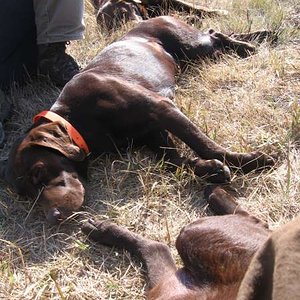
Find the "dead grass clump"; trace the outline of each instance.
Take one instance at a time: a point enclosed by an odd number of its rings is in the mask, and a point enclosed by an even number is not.
[[[146,236],[170,245],[174,257],[179,260],[174,247],[176,237],[183,226],[201,216],[208,214],[203,196],[204,182],[196,178],[189,172],[180,170],[175,174],[168,172],[164,163],[158,161],[145,149],[130,149],[125,153],[94,158],[90,163],[86,201],[83,210],[58,227],[50,227],[38,207],[33,207],[33,200],[21,198],[2,181],[0,187],[0,299],[144,299],[145,284],[140,263],[131,258],[127,252],[90,243],[80,231],[81,222],[91,217],[103,220],[112,220]],[[225,56],[217,62],[192,63],[185,74],[180,75],[177,89],[176,102],[183,112],[216,141],[235,151],[250,151],[258,149],[270,153],[280,153],[279,161],[272,170],[244,175],[234,174],[232,186],[240,197],[238,201],[247,209],[270,224],[274,229],[292,219],[299,214],[300,191],[299,182],[300,173],[299,150],[300,115],[299,109],[300,91],[300,61],[299,6],[298,1],[252,0],[218,1],[205,1],[198,3],[212,8],[227,9],[230,13],[225,17],[208,19],[194,25],[205,30],[211,27],[226,33],[265,29],[275,30],[279,35],[277,44],[273,46],[265,43],[257,48],[257,54],[242,60],[233,55]],[[9,142],[1,149],[0,158],[6,158],[12,142],[31,125],[32,116],[42,110],[50,107],[60,91],[48,82],[31,82],[26,87],[12,89],[10,98],[14,105],[13,115],[5,125]],[[104,47],[125,33],[134,24],[127,24],[113,34],[100,31],[96,24],[93,9],[87,0],[85,18],[86,27],[85,40],[71,43],[69,50],[83,68]],[[178,140],[177,147],[188,156],[195,155]]]

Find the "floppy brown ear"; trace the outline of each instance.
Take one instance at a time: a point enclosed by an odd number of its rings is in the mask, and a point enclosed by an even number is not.
[[[74,161],[83,161],[86,157],[85,152],[79,147],[75,144],[69,135],[66,128],[59,122],[53,122],[51,123],[43,124],[36,127],[32,129],[29,133],[26,138],[27,142],[27,146],[33,146],[37,145],[57,150],[66,157]]]

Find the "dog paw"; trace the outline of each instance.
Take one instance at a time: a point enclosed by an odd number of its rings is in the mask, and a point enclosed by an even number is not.
[[[234,42],[231,49],[234,49],[234,53],[235,51],[239,57],[244,58],[245,58],[255,53],[256,49],[257,48],[253,45],[247,42]]]
[[[214,30],[209,30],[209,34],[213,37],[218,40],[221,46],[220,50],[227,52],[231,52],[232,51],[242,58],[245,58],[249,56],[254,53],[255,53],[256,49],[256,47],[250,43],[245,41],[238,40],[232,37],[233,35],[232,36],[228,36],[222,33],[213,31]]]
[[[238,205],[234,197],[230,194],[221,186],[213,185],[211,185],[206,187],[204,191],[204,195],[208,202],[209,206],[209,207],[215,214],[219,215],[234,214],[241,211],[242,210],[238,209]]]
[[[111,235],[112,227],[116,226],[118,226],[108,221],[97,221],[90,219],[85,223],[83,224],[81,228],[82,232],[88,236],[91,239],[102,244],[106,244],[110,245],[108,237]]]
[[[220,161],[215,159],[209,160],[204,160],[197,158],[192,161],[192,162],[195,175],[204,179],[209,182],[214,183],[229,183],[231,179],[231,174],[229,168]]]
[[[278,33],[274,31],[264,30],[260,31],[252,32],[248,33],[234,34],[234,33],[230,35],[230,37],[241,41],[249,42],[253,42],[259,44],[263,43],[264,42],[268,42],[272,44],[276,43],[278,39]]]
[[[238,159],[239,161],[240,168],[243,173],[248,173],[254,170],[258,171],[263,169],[270,168],[274,165],[277,158],[277,156],[275,155],[268,155],[260,151],[254,151],[256,152],[252,152],[245,154],[241,154],[241,157]]]
[[[95,221],[91,219],[84,223],[81,228],[82,232],[88,236],[92,240],[101,244],[109,246],[115,246],[120,248],[124,248],[124,241],[128,240],[130,234],[128,230],[109,221]]]

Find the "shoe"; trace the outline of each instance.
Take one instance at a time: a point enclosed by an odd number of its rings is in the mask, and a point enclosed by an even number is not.
[[[73,57],[69,55],[65,52],[66,48],[66,42],[61,42],[57,43],[42,44],[38,45],[38,69],[40,74],[48,76],[55,84],[59,86],[63,86],[79,72],[79,67]]]

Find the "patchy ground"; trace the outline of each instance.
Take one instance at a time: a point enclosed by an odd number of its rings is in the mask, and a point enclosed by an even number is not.
[[[43,214],[32,200],[19,198],[4,182],[0,182],[0,299],[144,299],[145,286],[141,266],[125,252],[91,244],[80,231],[80,223],[89,218],[110,219],[148,237],[165,242],[171,246],[175,258],[174,242],[182,226],[198,217],[208,213],[203,195],[204,182],[181,170],[172,175],[145,149],[131,149],[124,155],[101,156],[90,162],[87,200],[81,212],[60,226],[51,228],[45,221]],[[243,60],[233,56],[226,56],[218,63],[192,64],[187,72],[179,77],[176,101],[179,107],[211,137],[224,146],[237,151],[248,151],[258,149],[267,153],[279,153],[280,157],[274,169],[260,173],[234,176],[232,186],[240,196],[239,202],[251,212],[269,223],[273,229],[294,218],[300,211],[300,156],[299,152],[300,122],[299,102],[300,98],[300,4],[295,0],[279,1],[271,0],[202,1],[202,5],[229,10],[228,16],[215,19],[209,19],[194,25],[204,30],[211,28],[228,33],[271,28],[280,34],[276,47],[265,44],[259,47],[256,55]],[[30,83],[22,89],[12,89],[10,98],[14,105],[13,116],[5,126],[9,140],[1,151],[0,158],[6,158],[12,141],[31,124],[33,114],[51,106],[60,91],[48,82],[41,81]],[[86,40],[71,43],[70,52],[83,67],[107,44],[119,37],[133,25],[126,25],[119,31],[111,35],[98,31],[91,5],[86,0]],[[194,154],[178,140],[178,146],[183,153]],[[188,16],[179,16],[184,19]]]

